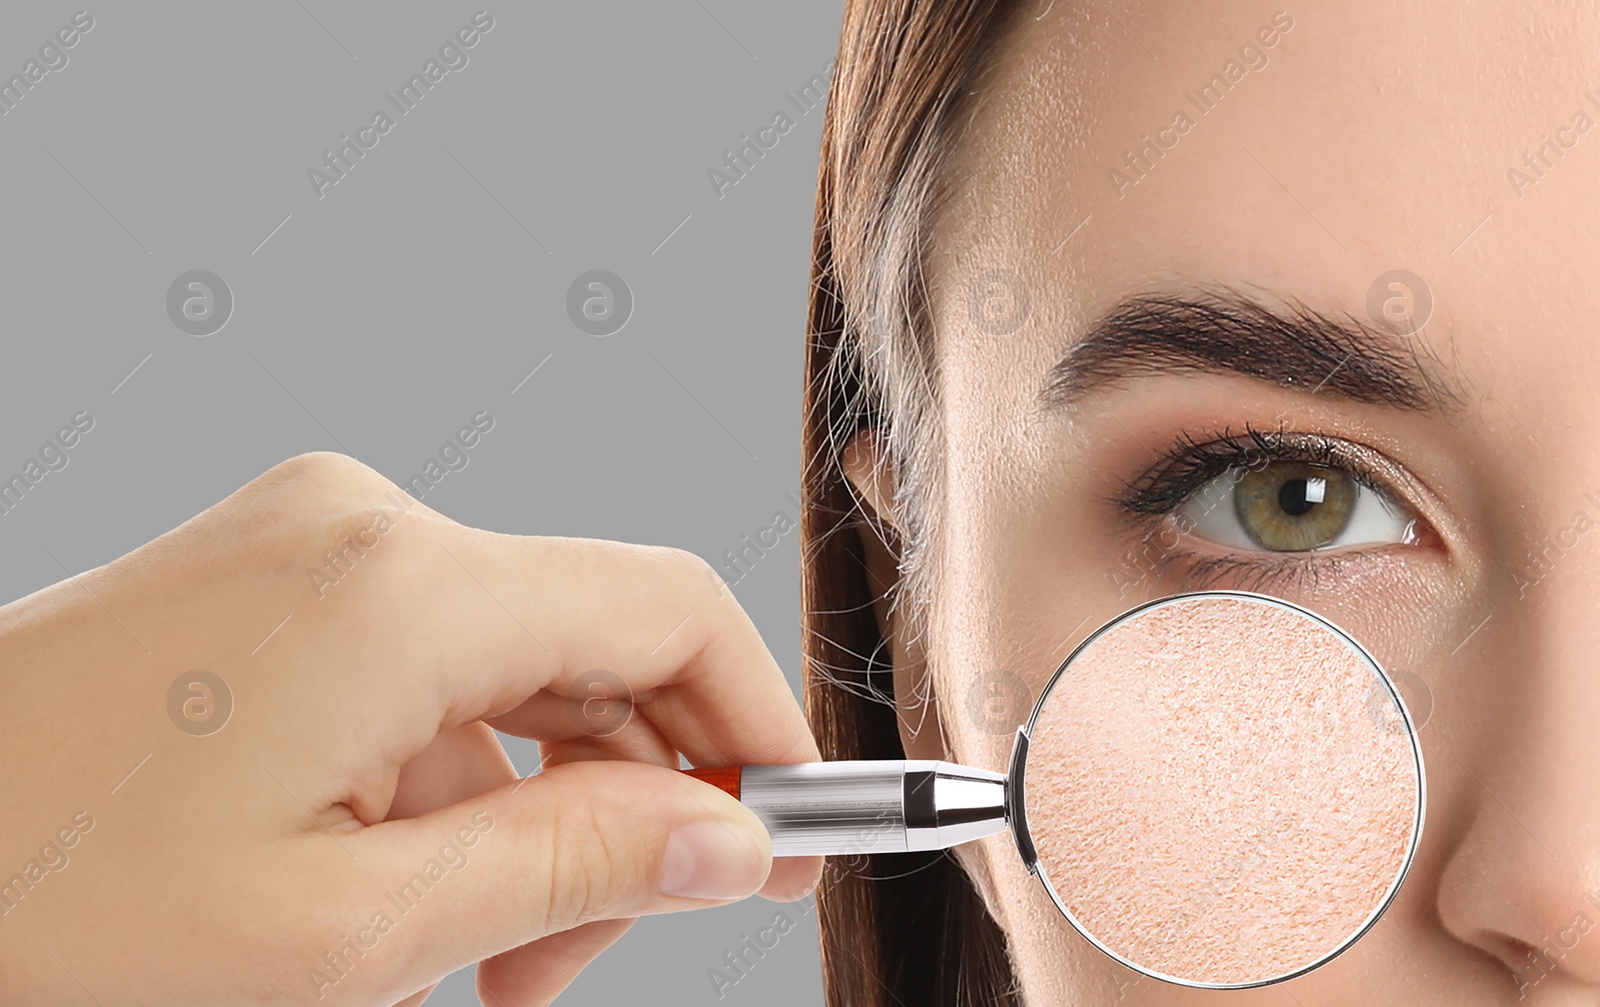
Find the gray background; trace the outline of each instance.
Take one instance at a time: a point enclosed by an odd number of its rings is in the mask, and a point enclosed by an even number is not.
[[[15,472],[79,409],[97,419],[63,471],[50,473],[0,524],[0,598],[7,601],[119,556],[191,517],[285,457],[312,449],[347,451],[397,481],[408,480],[473,413],[488,409],[497,420],[468,463],[427,495],[428,504],[464,523],[515,533],[589,536],[681,546],[714,560],[795,507],[804,302],[821,109],[801,117],[785,98],[833,60],[841,4],[660,0],[487,5],[496,25],[410,115],[400,118],[382,97],[419,71],[481,3],[287,1],[255,4],[181,3],[87,6],[96,24],[1,122],[0,271],[6,318],[0,421],[0,476]],[[706,972],[780,908],[755,899],[726,909],[642,921],[560,999],[565,1005],[715,1001]],[[792,533],[733,588],[798,686],[797,538]],[[798,925],[723,1002],[813,1004],[821,1001],[813,917],[786,906]],[[569,283],[593,267],[619,273],[634,293],[634,316],[615,336],[582,334],[564,308]],[[236,298],[231,320],[209,337],[185,335],[168,317],[164,299],[175,277],[197,267],[220,274]],[[6,3],[0,10],[0,78],[19,72],[79,4]],[[346,177],[319,200],[305,172],[382,108],[399,121]],[[783,108],[798,124],[720,200],[705,173]],[[450,977],[429,1004],[476,1004],[470,971]],[[533,770],[536,746],[509,740],[519,770]]]

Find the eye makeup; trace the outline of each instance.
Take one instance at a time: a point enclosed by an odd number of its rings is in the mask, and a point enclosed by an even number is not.
[[[1200,434],[1182,432],[1151,466],[1121,484],[1107,501],[1130,529],[1161,542],[1160,570],[1184,566],[1192,582],[1207,582],[1231,574],[1253,589],[1270,590],[1292,577],[1315,577],[1370,558],[1375,550],[1439,546],[1439,537],[1411,502],[1416,482],[1401,466],[1369,447],[1319,433],[1260,429],[1247,423],[1240,433],[1229,427]]]
[[[1131,514],[1164,515],[1175,510],[1209,482],[1230,472],[1249,472],[1275,462],[1294,462],[1346,472],[1356,481],[1382,495],[1391,506],[1402,507],[1387,486],[1385,476],[1374,463],[1373,452],[1337,438],[1282,430],[1263,431],[1247,423],[1240,434],[1227,429],[1201,437],[1184,432],[1152,467],[1125,485],[1112,501]]]

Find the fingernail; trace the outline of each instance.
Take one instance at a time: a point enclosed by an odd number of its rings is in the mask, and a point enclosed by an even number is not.
[[[659,879],[661,894],[676,897],[717,900],[745,898],[758,890],[763,881],[759,841],[742,826],[716,821],[702,821],[679,826],[670,833],[665,847]]]

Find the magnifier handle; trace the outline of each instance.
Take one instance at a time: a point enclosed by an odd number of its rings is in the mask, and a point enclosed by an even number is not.
[[[687,774],[722,789],[751,809],[770,832],[774,856],[843,855],[940,850],[1005,830],[1007,823],[1005,776],[997,773],[934,760],[884,760],[750,766],[688,770]]]

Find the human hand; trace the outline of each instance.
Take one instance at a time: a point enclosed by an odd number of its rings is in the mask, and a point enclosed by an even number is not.
[[[547,1004],[638,916],[715,905],[753,893],[796,899],[816,882],[816,858],[771,859],[768,836],[752,813],[718,789],[675,772],[680,752],[698,766],[793,762],[820,758],[795,701],[751,622],[707,564],[684,552],[588,540],[516,537],[466,528],[425,507],[364,466],[340,455],[305,455],[283,463],[191,521],[120,559],[0,608],[0,767],[0,1000],[25,1004],[418,1003],[441,977],[475,961],[485,1004]],[[543,772],[520,780],[491,729],[542,741]]]

